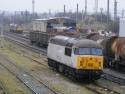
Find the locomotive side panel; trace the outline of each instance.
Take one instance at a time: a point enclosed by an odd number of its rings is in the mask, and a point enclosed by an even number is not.
[[[48,53],[47,57],[49,57],[51,59],[66,65],[68,66],[72,66],[70,64],[71,60],[71,56],[66,56],[65,53],[65,47],[63,46],[58,45],[50,43],[49,44],[48,49]]]

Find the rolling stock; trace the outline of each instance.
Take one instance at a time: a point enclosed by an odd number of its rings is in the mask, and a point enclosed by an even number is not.
[[[87,39],[79,39],[63,36],[56,36],[52,38],[51,38],[48,45],[47,56],[48,61],[48,65],[53,68],[62,73],[69,75],[74,78],[79,79],[86,78],[84,79],[92,80],[96,80],[100,78],[102,73],[103,67],[103,58],[102,49],[99,44],[98,44],[94,41]]]
[[[57,35],[65,35],[70,36],[74,37],[72,36],[76,36],[78,35],[74,33],[76,33],[76,28],[75,30],[76,25],[75,21],[70,19],[69,17],[54,17],[56,18],[42,19],[35,19],[33,22],[33,29],[30,33],[30,38],[31,44],[35,44],[34,43],[40,46],[47,46],[48,44],[49,39]]]
[[[124,65],[125,67],[125,37],[121,37],[113,36],[115,37],[111,37],[104,39],[101,43],[101,44],[104,50],[103,52],[104,52],[106,63],[107,66],[112,67],[118,69],[123,67]]]
[[[49,39],[50,39],[55,36],[58,35],[62,35],[72,37],[78,38],[80,36],[79,33],[75,32],[70,33],[72,32],[53,32],[55,31],[51,32],[37,32],[31,31],[33,32],[30,32],[29,36],[30,34],[30,40],[31,44],[37,44],[38,46],[42,46],[47,47],[48,45],[48,43]]]
[[[21,25],[13,24],[11,24],[10,27],[10,32],[22,33],[23,31],[23,29]]]

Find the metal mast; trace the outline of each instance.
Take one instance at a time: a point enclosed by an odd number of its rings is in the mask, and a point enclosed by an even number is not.
[[[95,12],[97,15],[98,9],[98,0],[95,0]]]
[[[76,23],[78,23],[78,16],[79,6],[77,2],[77,7],[76,18]]]
[[[85,0],[85,17],[87,14],[87,0]]]
[[[107,0],[107,31],[109,31],[109,27],[108,29],[109,25],[109,0]]]
[[[117,1],[115,0],[114,3],[114,21],[118,20],[117,19]]]
[[[32,13],[34,17],[35,7],[35,0],[32,0]]]
[[[125,10],[123,8],[122,13],[122,18],[124,18],[124,14]]]
[[[66,5],[64,5],[64,16],[66,16]]]
[[[101,21],[100,21],[102,25],[103,21],[103,8],[100,8],[101,16]]]
[[[97,23],[97,19],[98,7],[98,0],[95,0],[95,20]]]

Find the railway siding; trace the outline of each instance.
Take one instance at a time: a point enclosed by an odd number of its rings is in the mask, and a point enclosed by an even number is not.
[[[18,80],[12,73],[11,75],[11,71],[10,73],[6,68],[1,65],[0,66],[0,94],[23,94],[21,93],[26,94],[33,94],[24,84],[19,81],[21,80]],[[2,61],[1,59],[0,63]]]
[[[28,63],[29,62],[27,61],[26,60],[24,64],[24,62],[22,60],[23,64],[22,62],[21,65],[18,66],[20,66],[23,65],[24,68],[24,65],[27,70],[40,80],[46,82],[46,79],[48,84],[49,82],[50,86],[51,86],[57,89],[57,91],[61,89],[61,92],[63,92],[65,84],[64,85],[65,81],[64,83],[60,83],[64,81],[61,80],[63,77],[64,78],[62,75],[61,78],[59,77],[58,79],[58,76],[53,75],[53,71],[52,74],[50,69],[49,71],[50,73],[48,74],[48,70],[47,63],[45,58],[46,58],[45,56],[41,55],[41,60],[39,60],[39,57],[37,62],[37,58],[38,57],[34,58],[36,57],[32,58],[32,60],[30,56],[32,56],[31,52],[31,50],[29,54],[26,49],[24,50],[25,49],[20,49],[20,47],[16,46],[18,47],[15,48],[16,45],[15,44],[13,51],[16,52],[18,53],[16,54],[19,54],[18,51],[16,51],[17,49],[23,52],[20,52],[20,55],[26,58],[31,59],[31,61],[32,61],[32,63]],[[79,88],[82,88],[80,87],[90,89],[90,91],[91,91],[95,92],[94,91],[99,94],[102,94],[102,92],[106,94],[108,94],[113,91],[111,90],[105,91],[106,86],[105,88],[102,87],[101,89],[101,86],[95,85],[93,87],[93,84],[89,85],[85,86],[87,85],[81,84],[83,85],[78,85]],[[71,89],[68,89],[68,93],[65,94],[70,94],[69,91],[70,90],[74,93],[71,94],[77,94],[75,93],[80,91],[78,90],[74,90],[78,88],[76,88],[68,85],[67,86],[74,88],[73,91]],[[41,64],[45,66],[42,67],[44,68],[36,67],[33,62],[38,63],[39,66],[41,66]],[[32,65],[35,67],[30,68],[30,65]],[[14,62],[18,62],[17,60],[15,61],[14,59]],[[60,80],[59,83],[58,80],[60,79]],[[116,93],[114,94],[118,94],[120,93]],[[62,86],[59,85],[62,84]],[[11,57],[13,56],[8,56]],[[43,75],[44,75],[46,76],[42,76]],[[51,75],[51,78],[49,78],[50,77]],[[91,88],[94,87],[96,88]],[[13,48],[13,46],[11,47]],[[9,53],[11,53],[10,51]],[[27,63],[27,64],[26,63],[26,62],[28,62]],[[26,64],[26,66],[25,65],[25,63]],[[29,65],[29,69],[28,67]],[[55,80],[56,78],[56,82]],[[51,80],[51,84],[50,83]],[[66,89],[65,91],[67,91]],[[80,94],[82,94],[81,92]],[[69,82],[69,79],[68,80]],[[48,75],[48,77],[47,76]]]
[[[14,51],[10,48],[11,49],[7,48],[8,49],[4,48],[6,50],[2,50],[2,53],[6,53],[6,56],[12,60],[16,65],[21,67],[27,71],[29,72],[27,73],[32,73],[32,76],[36,78],[40,81],[43,82],[54,89],[62,94],[84,94],[82,93],[89,94],[97,94],[93,92],[94,91],[89,90],[83,86],[80,86],[74,83],[68,79],[60,75],[57,75],[58,73],[52,70],[47,67],[43,66],[39,64],[34,61],[29,60],[27,57],[25,57],[21,54],[13,52]],[[16,50],[19,48],[17,46],[17,49],[12,46],[12,49],[13,47],[15,51]],[[45,61],[41,61],[42,63],[46,63]],[[9,47],[11,47],[10,45]]]
[[[118,78],[120,77],[121,79],[125,79],[125,74],[121,73],[118,72],[110,69],[105,69],[104,71],[105,75],[106,73],[113,76],[117,76],[115,77]],[[123,84],[125,85],[125,81]]]
[[[0,60],[5,61],[2,63],[1,61],[1,65],[5,67],[7,70],[8,68],[8,72],[9,71],[12,73],[26,85],[36,94],[58,94],[56,93],[55,92],[51,90],[47,87],[42,84],[34,78],[32,76],[21,69],[20,69],[10,61],[9,60],[5,58],[5,55],[4,57],[1,53],[0,56]]]

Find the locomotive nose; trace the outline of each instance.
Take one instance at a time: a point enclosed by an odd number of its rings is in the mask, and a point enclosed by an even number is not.
[[[101,56],[88,56],[84,57],[80,57],[78,63],[78,68],[83,69],[95,70],[99,70],[100,68],[100,71],[103,67],[103,57]]]

